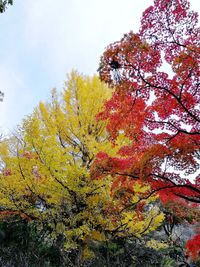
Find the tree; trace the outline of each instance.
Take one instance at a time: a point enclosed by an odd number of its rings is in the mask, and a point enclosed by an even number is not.
[[[180,197],[190,202],[200,203],[200,186],[199,165],[200,155],[199,151],[200,139],[200,111],[199,107],[200,99],[200,82],[199,77],[200,71],[199,67],[200,61],[200,29],[197,25],[198,21],[198,14],[189,10],[190,5],[187,0],[154,0],[154,5],[146,9],[142,15],[140,31],[136,34],[132,32],[125,34],[120,41],[109,45],[101,58],[99,71],[101,80],[116,88],[113,93],[112,97],[105,105],[105,110],[98,115],[98,119],[107,121],[107,129],[114,141],[121,132],[130,140],[128,145],[122,146],[119,151],[118,161],[126,159],[127,166],[124,162],[123,168],[110,167],[115,159],[108,154],[104,161],[109,162],[109,166],[102,163],[96,168],[104,167],[103,172],[110,172],[128,176],[134,180],[142,180],[148,182],[152,188],[152,193],[158,192],[163,203]]]
[[[0,0],[0,13],[6,12],[5,11],[7,7],[7,5],[13,5],[13,0]]]
[[[112,176],[107,176],[107,179],[91,179],[90,174],[91,165],[98,151],[112,152],[113,157],[118,149],[109,142],[104,122],[96,120],[95,115],[101,111],[104,101],[111,93],[105,84],[101,83],[96,76],[92,78],[82,76],[76,72],[72,72],[67,81],[65,90],[60,100],[57,92],[53,89],[51,102],[46,104],[41,103],[30,116],[25,119],[22,126],[17,134],[1,144],[1,164],[2,168],[0,178],[0,200],[3,217],[17,214],[29,221],[34,221],[48,232],[61,251],[68,252],[70,256],[75,251],[77,256],[75,265],[78,266],[82,255],[86,258],[92,255],[89,249],[99,242],[105,242],[110,239],[125,238],[123,237],[137,238],[157,228],[164,219],[164,214],[153,204],[157,199],[156,195],[143,200],[136,210],[132,205],[149,192],[149,186],[138,182],[133,184],[128,178],[124,184],[124,190],[118,189],[119,179],[114,183]],[[117,141],[120,147],[125,141],[122,134]],[[130,191],[125,190],[127,185]]]

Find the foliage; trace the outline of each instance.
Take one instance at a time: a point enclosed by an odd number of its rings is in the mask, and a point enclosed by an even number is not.
[[[166,203],[165,204],[165,209],[168,214],[169,215],[174,216],[173,217],[174,222],[175,220],[175,224],[181,224],[188,223],[192,224],[198,222],[200,219],[200,213],[199,206],[193,203],[187,203],[185,200],[181,199],[180,199],[175,202],[170,200]],[[172,218],[169,217],[168,219],[172,221]]]
[[[200,234],[198,234],[194,236],[193,237],[190,241],[189,239],[186,244],[187,252],[189,255],[194,260],[200,260]]]
[[[8,5],[13,5],[13,0],[0,0],[0,13],[6,12],[5,11]]]
[[[127,267],[131,266],[136,267],[142,266],[149,267],[154,266],[161,267],[159,266],[167,267],[178,266],[175,264],[184,264],[184,257],[182,251],[176,247],[172,246],[168,248],[162,249],[154,249],[149,247],[145,244],[144,240],[138,240],[140,239],[134,240],[125,239],[121,240],[114,240],[110,243],[103,243],[98,247],[93,248],[97,259],[94,259],[91,266],[98,266],[96,267],[105,266],[114,266]]]
[[[181,222],[199,222],[200,189],[199,176],[200,114],[199,108],[200,98],[199,86],[200,42],[200,29],[198,25],[198,13],[189,10],[190,5],[187,0],[172,0],[168,1],[154,0],[154,4],[144,11],[141,20],[141,26],[139,32],[135,34],[131,32],[127,34],[119,41],[109,45],[101,58],[99,70],[100,78],[114,89],[111,99],[106,102],[104,111],[98,114],[97,118],[107,122],[107,128],[113,144],[121,132],[130,140],[119,149],[117,158],[108,153],[102,158],[101,152],[97,155],[93,168],[92,176],[101,178],[109,173],[116,176],[127,177],[132,181],[144,181],[150,185],[152,190],[144,197],[145,199],[157,192],[167,212],[166,217],[165,231],[170,236],[174,225]],[[188,241],[187,245],[191,248],[191,256],[198,251],[195,240]],[[121,178],[119,188],[124,186]]]
[[[33,266],[31,267],[38,266],[45,267],[61,266],[61,256],[58,250],[55,245],[51,243],[44,239],[44,233],[38,229],[34,222],[30,223],[26,221],[15,215],[12,219],[1,221],[0,225],[1,241],[0,250],[1,254],[0,259],[0,266],[22,266],[26,267]]]
[[[137,205],[138,199],[146,195],[150,188],[147,184],[138,182],[134,183],[127,179],[124,188],[117,188],[120,182],[119,177],[106,176],[106,179],[90,179],[90,168],[95,156],[98,151],[110,152],[114,156],[118,148],[109,141],[104,122],[96,121],[95,114],[101,111],[104,101],[111,93],[105,84],[101,83],[96,76],[91,78],[82,76],[73,71],[68,78],[64,92],[60,99],[57,92],[53,89],[51,102],[46,104],[42,103],[35,110],[23,123],[16,135],[1,143],[1,167],[0,188],[1,214],[3,219],[17,214],[28,221],[37,223],[37,226],[47,232],[49,237],[64,254],[77,266],[83,261],[83,257],[87,258],[92,257],[93,253],[89,248],[94,245],[115,238],[138,238],[157,228],[164,219],[164,215],[155,204],[157,196],[150,197]],[[116,142],[120,147],[126,140],[121,134]]]
[[[172,266],[178,264],[186,264],[184,256],[183,237],[175,232],[180,224],[189,226],[199,221],[200,186],[199,167],[200,154],[199,111],[200,96],[199,92],[200,30],[197,25],[198,15],[189,9],[189,2],[185,0],[154,0],[154,4],[142,14],[140,31],[136,34],[129,32],[120,41],[108,46],[102,57],[99,70],[101,80],[107,83],[112,89],[110,89],[95,76],[91,78],[83,76],[74,71],[69,75],[62,95],[53,89],[51,101],[46,104],[42,103],[26,118],[16,134],[0,143],[1,164],[0,181],[1,225],[0,237],[3,241],[2,252],[6,254],[2,261],[16,249],[16,242],[21,243],[21,249],[16,254],[16,261],[23,256],[27,258],[30,266],[37,262],[36,258],[43,258],[43,265],[86,266]],[[199,234],[196,230],[196,234],[192,239],[187,241],[185,247],[189,256],[197,262],[199,258]],[[5,227],[11,229],[14,225],[15,233],[5,240]],[[4,251],[8,244],[9,249],[7,255]],[[40,245],[35,249],[36,241]],[[23,232],[26,237],[19,235]],[[33,249],[35,254],[30,254]]]
[[[154,0],[154,5],[145,10],[141,19],[140,31],[136,34],[132,32],[125,34],[121,40],[108,46],[102,57],[99,70],[101,79],[110,85],[115,87],[112,97],[105,105],[105,110],[98,115],[99,119],[107,122],[107,128],[114,142],[121,131],[130,140],[130,144],[120,147],[118,161],[123,163],[126,157],[127,166],[123,165],[123,171],[119,166],[110,167],[116,159],[108,156],[104,160],[109,162],[109,166],[101,162],[100,166],[107,171],[126,174],[135,179],[145,180],[151,185],[154,191],[159,193],[163,203],[180,197],[186,200],[196,203],[200,203],[199,166],[199,145],[200,139],[199,126],[200,119],[199,105],[200,101],[199,86],[199,69],[200,55],[199,51],[200,29],[197,25],[198,19],[197,13],[189,10],[189,2],[185,0],[174,0],[170,1]],[[192,179],[188,179],[189,175]]]

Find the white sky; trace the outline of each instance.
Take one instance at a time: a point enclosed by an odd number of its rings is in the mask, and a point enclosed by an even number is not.
[[[139,26],[141,14],[147,7],[153,3],[153,0],[42,0],[14,0],[14,5],[9,7],[4,14],[0,14],[1,41],[0,46],[0,90],[5,93],[4,101],[0,105],[0,133],[10,132],[27,115],[32,112],[33,108],[38,104],[40,100],[45,101],[50,97],[50,90],[54,87],[62,89],[67,72],[69,72],[74,68],[82,73],[91,75],[95,73],[98,67],[99,59],[103,52],[105,47],[111,43],[120,39],[123,34],[132,30],[137,32]],[[199,12],[200,10],[200,4],[199,0],[190,0],[192,9]]]

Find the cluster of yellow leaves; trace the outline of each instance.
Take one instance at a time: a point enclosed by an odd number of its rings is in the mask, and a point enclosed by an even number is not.
[[[0,176],[0,201],[2,209],[7,210],[17,211],[40,223],[47,224],[52,230],[52,235],[55,239],[60,233],[66,238],[65,249],[71,249],[93,240],[100,242],[108,239],[110,235],[117,236],[140,236],[157,228],[164,218],[158,209],[154,207],[150,210],[137,212],[133,205],[148,188],[148,186],[135,184],[134,189],[135,193],[130,200],[130,207],[125,210],[120,198],[116,200],[111,193],[112,177],[102,180],[91,180],[89,173],[90,167],[97,152],[101,151],[108,152],[112,155],[116,155],[118,148],[109,141],[104,122],[96,120],[96,114],[100,112],[104,102],[111,94],[110,90],[95,76],[91,78],[82,76],[73,71],[66,82],[66,87],[61,97],[53,89],[51,102],[46,104],[42,103],[34,110],[33,114],[25,119],[21,128],[13,137],[0,144],[2,170]],[[122,133],[116,143],[120,146],[126,141]],[[145,204],[155,201],[155,196],[145,200]],[[87,256],[91,254],[87,249],[83,251]]]
[[[152,248],[156,250],[168,248],[168,244],[165,243],[154,239],[150,239],[152,240],[147,241],[146,246],[150,248]]]
[[[138,214],[130,211],[123,214],[124,216],[124,218],[122,220],[122,224],[125,225],[125,229],[127,229],[130,234],[134,234],[135,236],[140,237],[144,234],[146,234],[151,231],[155,230],[162,222],[164,219],[164,214],[159,211],[156,207],[155,207],[146,212],[142,212],[143,214],[142,219],[140,216],[138,219]]]

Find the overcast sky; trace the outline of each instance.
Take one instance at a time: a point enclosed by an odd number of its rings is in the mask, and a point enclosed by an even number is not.
[[[62,90],[66,74],[74,68],[82,73],[91,75],[95,73],[98,67],[99,59],[106,46],[112,42],[119,40],[123,34],[132,30],[136,32],[139,27],[140,18],[142,13],[147,7],[153,3],[153,0],[47,0],[14,0],[14,5],[9,7],[4,14],[0,14],[0,29],[1,33],[0,54],[0,90],[5,93],[4,101],[0,105],[0,132],[9,132],[21,122],[22,118],[31,113],[34,107],[38,104],[40,100],[45,101],[49,99],[51,89],[55,87]],[[193,10],[200,11],[200,0],[190,0]]]

